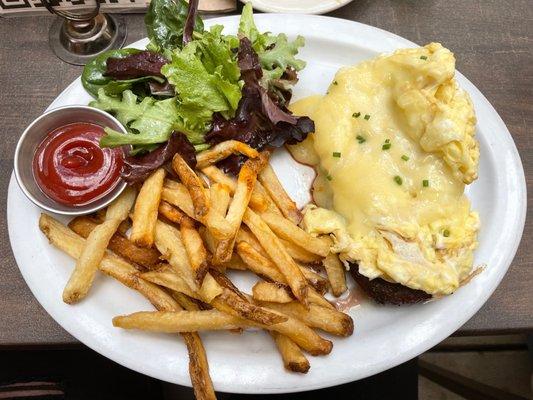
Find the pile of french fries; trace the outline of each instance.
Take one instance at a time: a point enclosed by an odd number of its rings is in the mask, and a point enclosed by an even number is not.
[[[67,227],[48,215],[42,214],[39,223],[40,228],[52,244],[78,261],[64,290],[63,301],[74,304],[87,296],[98,270],[142,294],[153,304],[157,311],[143,311],[113,318],[113,325],[121,328],[181,334],[190,355],[189,369],[193,388],[198,399],[215,399],[215,394],[209,374],[206,354],[198,332],[208,330],[229,330],[237,333],[249,327],[266,329],[275,342],[286,369],[305,374],[311,366],[304,352],[313,355],[326,355],[332,350],[332,342],[320,336],[315,330],[346,337],[353,333],[353,322],[350,316],[337,310],[324,296],[329,291],[336,297],[346,291],[345,268],[335,254],[330,253],[330,237],[313,237],[299,227],[301,213],[282,187],[269,163],[270,152],[259,152],[238,141],[226,141],[198,154],[196,170],[191,169],[178,153],[172,159],[172,168],[178,178],[170,175],[162,168],[153,172],[140,188],[129,187],[105,210],[91,216],[75,217]],[[250,294],[241,292],[226,275],[227,270],[249,270],[259,278]],[[232,154],[242,154],[248,157],[237,178],[225,174],[214,164]],[[316,272],[319,267],[323,268],[324,274]]]

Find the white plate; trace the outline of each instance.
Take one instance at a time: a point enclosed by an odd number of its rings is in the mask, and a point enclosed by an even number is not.
[[[323,14],[339,8],[349,3],[354,0],[240,0],[244,3],[252,3],[253,8],[263,12],[286,13],[313,14]]]
[[[306,376],[285,372],[278,354],[270,338],[264,332],[246,332],[241,335],[223,332],[202,333],[209,359],[211,375],[216,389],[221,391],[247,393],[277,393],[301,391],[336,385],[370,376],[409,360],[438,343],[459,328],[483,305],[502,279],[515,254],[523,229],[526,210],[526,194],[524,174],[516,147],[504,123],[483,95],[462,74],[457,74],[460,85],[468,91],[472,97],[478,117],[477,137],[480,143],[481,155],[479,178],[467,191],[475,209],[479,211],[482,223],[475,265],[486,264],[487,269],[469,284],[446,298],[426,304],[407,307],[387,307],[366,303],[350,312],[355,321],[355,334],[347,339],[334,338],[334,348],[329,356],[310,358],[311,368]],[[69,257],[51,247],[38,229],[37,222],[40,210],[29,202],[11,178],[8,197],[8,222],[11,244],[19,267],[28,285],[40,303],[63,328],[92,349],[127,367],[162,380],[189,386],[187,353],[184,345],[176,335],[156,334],[112,328],[111,321],[114,316],[152,308],[141,296],[109,278],[99,276],[88,298],[80,304],[69,306],[62,302],[61,293],[74,263]],[[305,35],[307,43],[300,56],[308,62],[295,91],[295,98],[325,91],[337,68],[402,47],[414,47],[413,43],[387,32],[358,23],[325,17],[296,15],[256,15],[257,26],[262,30],[285,32],[293,38],[298,34]],[[283,150],[275,156],[274,165],[286,187],[303,204],[308,195],[305,185],[310,181],[309,170],[293,162]],[[68,104],[86,104],[90,99],[77,79],[51,104],[50,108]],[[234,16],[205,21],[207,25],[223,23],[227,32],[236,32],[238,17]],[[253,280],[238,276],[238,282],[248,288]],[[142,47],[147,41],[138,41],[134,46]]]

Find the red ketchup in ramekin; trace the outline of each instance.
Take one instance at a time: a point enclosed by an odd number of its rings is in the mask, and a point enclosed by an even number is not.
[[[83,206],[108,194],[120,182],[120,173],[123,163],[123,153],[121,148],[112,149],[99,147],[99,140],[105,133],[101,126],[90,123],[72,123],[58,128],[50,132],[38,146],[33,159],[33,173],[37,183],[45,195],[60,203],[71,206]]]

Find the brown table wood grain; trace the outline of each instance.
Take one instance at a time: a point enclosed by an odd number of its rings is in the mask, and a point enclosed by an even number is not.
[[[533,193],[533,141],[529,136],[533,122],[533,2],[526,0],[479,0],[475,1],[453,0],[357,0],[332,13],[332,16],[361,22],[390,31],[420,44],[438,40],[454,51],[458,59],[457,66],[485,95],[498,111],[512,134],[520,152],[525,170],[529,194]],[[81,73],[81,68],[63,63],[52,54],[48,45],[48,29],[54,17],[29,17],[25,18],[0,19],[0,184],[4,194],[0,200],[0,207],[5,210],[8,184],[12,168],[13,154],[17,139],[25,127],[40,114],[69,83]],[[8,237],[5,211],[0,213],[0,248],[1,260],[0,293],[0,346],[39,346],[76,344],[76,340],[67,333],[46,313],[33,296],[19,272],[11,251]],[[520,248],[504,280],[490,299],[478,313],[459,330],[457,334],[488,334],[533,331],[533,222],[528,218]],[[127,44],[137,40],[145,35],[142,15],[127,15],[128,31]]]

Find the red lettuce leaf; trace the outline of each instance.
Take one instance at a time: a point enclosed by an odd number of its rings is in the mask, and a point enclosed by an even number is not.
[[[167,142],[150,152],[141,156],[127,156],[124,160],[124,165],[121,176],[127,183],[132,184],[144,181],[154,170],[170,162],[175,154],[179,153],[193,170],[196,165],[196,153],[194,147],[183,133],[179,132],[173,132],[171,136]]]
[[[226,120],[219,114],[215,114],[212,125],[212,129],[206,134],[205,138],[208,143],[213,144],[232,139],[246,143],[252,147],[261,150],[269,146],[280,147],[286,144],[293,144],[303,141],[309,133],[314,131],[314,123],[309,117],[296,117],[280,103],[279,97],[275,94],[267,92],[259,83],[263,75],[257,54],[253,49],[251,43],[248,38],[244,37],[239,40],[238,62],[244,84],[241,100],[234,118]],[[237,174],[246,157],[241,156],[230,156],[217,165],[227,172]]]
[[[147,51],[143,51],[123,58],[109,58],[107,59],[105,76],[111,77],[120,80],[132,79],[147,76],[158,76],[164,78],[164,77],[161,73],[161,67],[169,62],[167,59],[158,53]]]
[[[195,25],[196,17],[198,6],[199,0],[189,0],[187,17],[185,23],[183,33],[183,46],[193,40],[193,37],[192,37]]]

